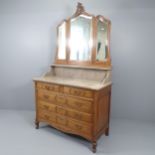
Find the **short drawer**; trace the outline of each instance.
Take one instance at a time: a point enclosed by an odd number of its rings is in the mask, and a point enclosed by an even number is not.
[[[92,113],[92,102],[90,101],[79,99],[72,97],[67,97],[67,104],[66,102],[67,107],[74,109],[78,111],[80,111],[88,113]]]
[[[59,85],[54,84],[50,84],[46,83],[37,82],[37,88],[46,90],[50,91],[61,92],[63,91],[63,87]]]
[[[93,91],[80,88],[74,88],[65,86],[64,89],[64,93],[76,96],[84,97],[89,98],[93,98]]]

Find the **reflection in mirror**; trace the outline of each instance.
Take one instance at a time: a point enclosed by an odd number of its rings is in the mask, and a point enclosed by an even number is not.
[[[91,31],[92,17],[82,15],[78,16],[78,17],[71,20],[70,39],[70,60],[79,60],[84,61],[91,60],[91,45],[92,47]]]
[[[106,59],[108,55],[108,23],[105,19],[104,21],[105,22],[103,22],[99,20],[98,19],[97,30],[97,47],[96,60],[99,61],[106,61]]]
[[[66,24],[64,21],[58,28],[58,46],[59,44],[58,49],[58,59],[66,59]]]

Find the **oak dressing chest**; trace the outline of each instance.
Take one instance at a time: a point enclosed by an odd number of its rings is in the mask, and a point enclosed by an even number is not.
[[[58,25],[57,30],[58,39],[57,42],[57,48],[55,62],[46,73],[42,77],[34,78],[36,101],[36,118],[35,122],[37,130],[40,122],[45,122],[55,128],[64,132],[78,135],[83,137],[92,143],[92,151],[96,153],[97,140],[102,134],[109,135],[110,108],[111,88],[111,70],[110,47],[109,48],[110,40],[110,29],[111,21],[100,15],[95,16],[86,12],[82,4],[78,3],[76,11],[74,15],[66,20],[64,20]]]

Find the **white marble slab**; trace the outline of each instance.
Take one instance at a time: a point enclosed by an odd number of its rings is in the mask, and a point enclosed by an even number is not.
[[[97,81],[93,80],[77,79],[65,78],[54,76],[44,76],[42,77],[35,78],[32,80],[37,81],[38,81],[50,83],[60,84],[62,85],[73,86],[83,88],[95,90],[98,90],[103,88],[109,85],[111,85],[111,82]]]

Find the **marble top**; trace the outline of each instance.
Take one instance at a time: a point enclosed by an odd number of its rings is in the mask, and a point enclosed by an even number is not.
[[[109,85],[111,85],[111,82],[108,82],[104,83],[104,81],[87,80],[85,79],[74,79],[61,77],[55,76],[45,76],[36,78],[32,79],[35,81],[39,81],[43,82],[52,83],[64,85],[73,86],[83,88],[95,90],[98,90],[103,88]]]

